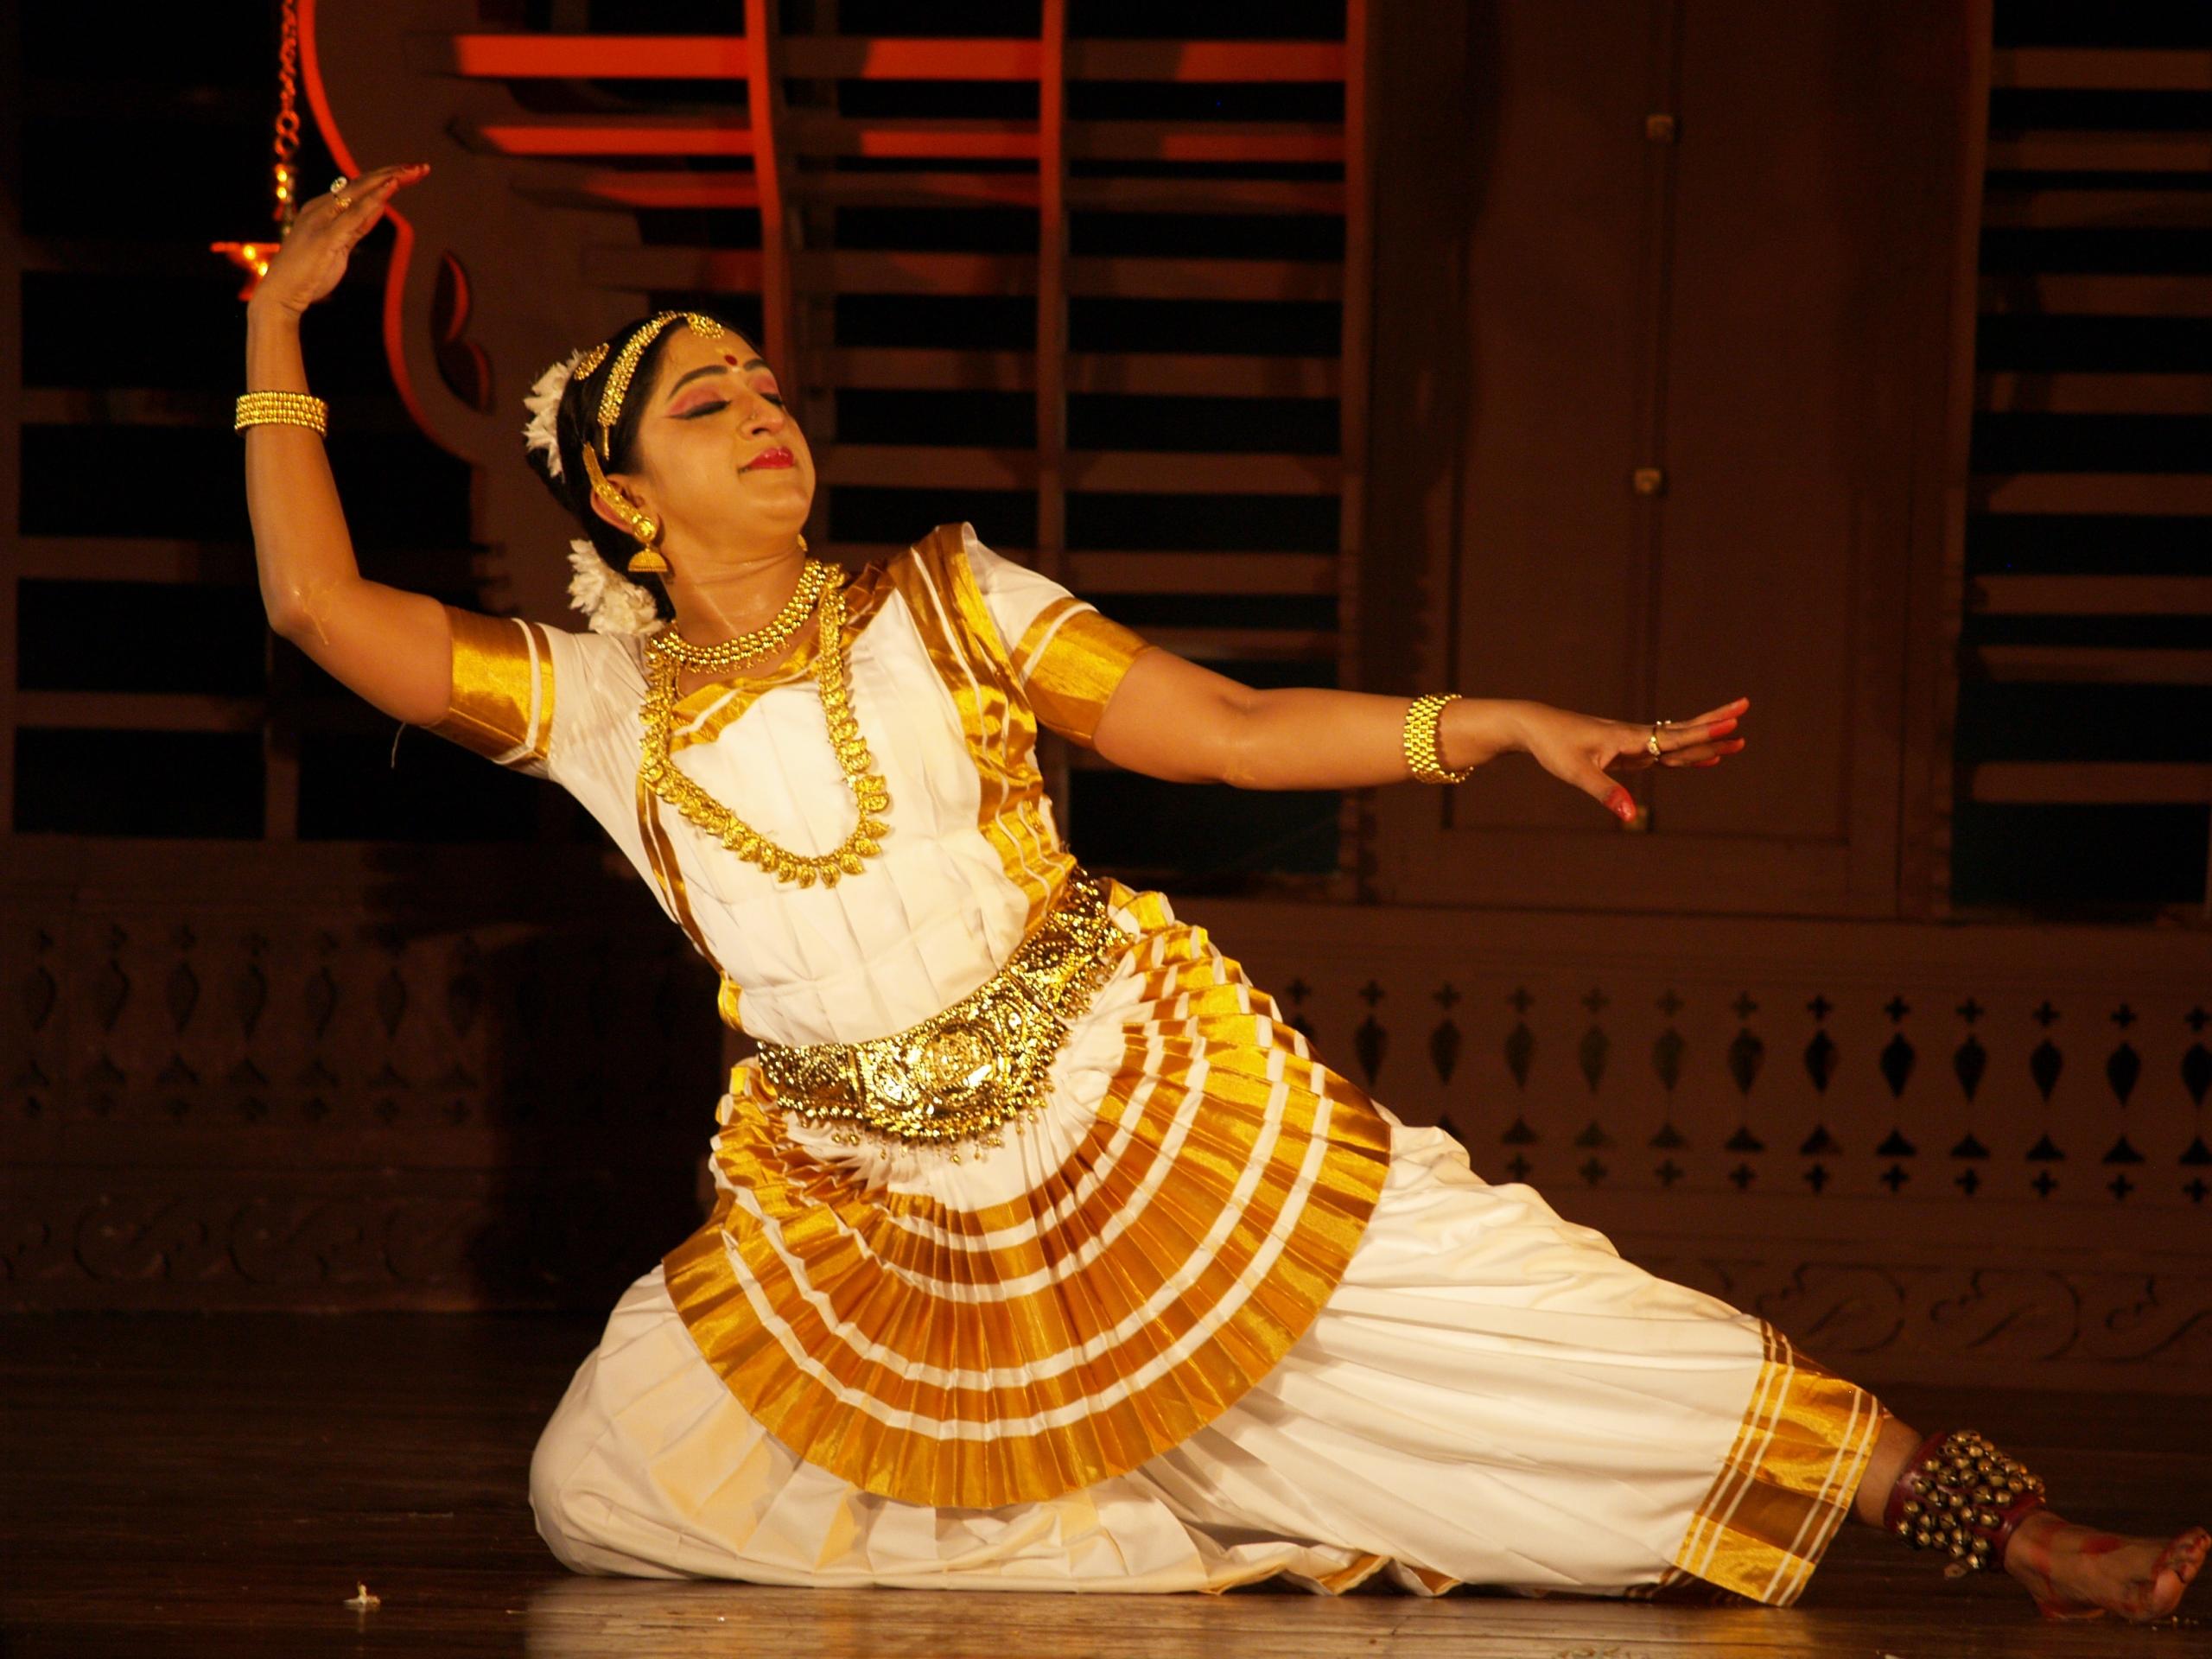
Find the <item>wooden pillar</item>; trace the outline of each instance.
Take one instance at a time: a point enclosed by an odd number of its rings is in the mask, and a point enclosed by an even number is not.
[[[1634,444],[1630,476],[1615,480],[1615,487],[1634,495],[1637,508],[1631,534],[1637,552],[1627,570],[1622,672],[1634,719],[1660,712],[1661,605],[1666,537],[1668,396],[1675,263],[1673,257],[1684,22],[1682,0],[1659,0],[1649,10],[1643,127],[1643,200],[1633,302],[1637,313],[1631,416]],[[1623,779],[1636,798],[1637,817],[1629,827],[1641,833],[1651,826],[1654,774],[1645,772]]]
[[[1365,0],[1347,0],[1344,41],[1344,192],[1338,382],[1341,473],[1337,593],[1337,683],[1344,690],[1358,689],[1361,679],[1363,549],[1365,528],[1374,254],[1373,151],[1369,119],[1370,10]],[[1345,791],[1339,810],[1338,872],[1333,895],[1343,899],[1357,893],[1365,840],[1371,821],[1364,791]]]
[[[1065,174],[1065,96],[1066,0],[1044,0],[1040,39],[1039,93],[1038,268],[1036,304],[1035,418],[1038,491],[1035,562],[1038,569],[1058,579],[1065,556],[1065,365],[1067,339]]]
[[[21,522],[21,426],[23,402],[22,338],[23,238],[19,211],[0,215],[0,340],[14,345],[12,382],[0,404],[0,523],[12,537]],[[15,745],[17,710],[17,586],[21,560],[12,557],[0,571],[0,836],[15,830]],[[0,118],[0,177],[21,182],[25,116],[21,11],[12,6],[0,12],[0,105],[10,113]]]
[[[1068,312],[1065,273],[1068,232],[1065,207],[1066,149],[1065,91],[1067,0],[1043,0],[1038,89],[1038,252],[1034,351],[1036,485],[1035,569],[1056,580],[1065,580],[1065,556],[1066,365]],[[1056,804],[1063,830],[1071,829],[1070,760],[1066,744],[1056,739],[1046,746],[1042,755],[1047,790]]]
[[[838,342],[835,286],[826,276],[802,284],[798,279],[798,256],[807,250],[834,247],[837,208],[810,188],[818,177],[812,168],[834,164],[818,160],[811,166],[785,143],[778,149],[787,162],[780,176],[787,207],[787,242],[793,274],[792,327],[802,348],[799,356],[778,370],[793,383],[809,440],[819,454],[833,448],[838,437],[836,385],[831,364]],[[782,131],[789,132],[794,120],[835,117],[838,107],[838,81],[801,74],[798,80],[780,75]],[[842,34],[839,0],[815,0],[815,3],[784,16],[791,32],[805,38],[836,38]],[[828,488],[817,492],[815,508],[818,542],[827,550]],[[806,69],[785,55],[786,67]]]
[[[1935,683],[1909,703],[1906,753],[1923,753],[1926,764],[1904,769],[1903,806],[1907,822],[1900,885],[1900,909],[1904,914],[1942,918],[1951,915],[1953,827],[1955,808],[1954,738],[1960,685],[1958,656],[1966,596],[1966,550],[1975,394],[1980,257],[1992,61],[1993,25],[1990,0],[1970,0],[1963,9],[1968,86],[1961,106],[1956,215],[1950,255],[1951,296],[1940,587],[1919,603],[1908,663],[1928,665]],[[2212,873],[2208,873],[2207,904],[2212,906]]]
[[[775,27],[769,0],[745,0],[748,106],[762,234],[763,354],[780,371],[797,378],[790,219],[781,131],[782,92]]]

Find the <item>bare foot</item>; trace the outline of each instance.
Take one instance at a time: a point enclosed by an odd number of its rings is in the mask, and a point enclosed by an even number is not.
[[[2167,1541],[2123,1536],[2069,1523],[2046,1510],[2028,1516],[2007,1544],[2004,1568],[2028,1588],[2045,1618],[2096,1618],[2111,1612],[2132,1622],[2148,1622],[2172,1615],[2188,1586],[2196,1579],[2212,1549],[2212,1533],[2199,1526]]]

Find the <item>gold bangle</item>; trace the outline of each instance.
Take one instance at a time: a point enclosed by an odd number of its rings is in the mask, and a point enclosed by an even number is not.
[[[1452,771],[1443,765],[1437,741],[1438,722],[1443,708],[1451,702],[1459,700],[1459,693],[1428,694],[1414,700],[1407,712],[1403,737],[1404,753],[1413,777],[1425,782],[1459,784],[1471,775],[1472,767]]]
[[[319,434],[327,435],[327,404],[323,399],[310,394],[287,391],[267,390],[249,391],[237,397],[233,431],[241,431],[250,425],[266,423],[295,424],[311,428]]]

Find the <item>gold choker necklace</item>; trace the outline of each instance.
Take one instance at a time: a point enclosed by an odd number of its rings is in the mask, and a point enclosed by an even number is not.
[[[706,646],[696,645],[684,639],[673,624],[647,639],[650,650],[681,666],[698,671],[727,671],[766,658],[781,650],[807,622],[834,568],[829,563],[808,557],[804,563],[801,576],[790,599],[770,622],[759,629]]]
[[[889,795],[882,777],[870,770],[874,763],[851,709],[842,648],[845,608],[840,585],[817,585],[819,642],[810,671],[818,689],[831,742],[855,802],[856,823],[837,849],[824,855],[798,854],[779,846],[750,827],[674,765],[671,755],[677,663],[668,655],[648,653],[648,695],[641,712],[645,728],[639,775],[654,793],[736,854],[775,877],[807,888],[819,880],[824,887],[834,887],[842,876],[862,874],[866,859],[881,853],[880,837],[889,827],[877,816],[888,811]]]

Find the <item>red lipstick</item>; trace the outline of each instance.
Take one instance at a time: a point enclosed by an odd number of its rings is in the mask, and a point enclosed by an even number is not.
[[[764,451],[741,470],[760,470],[791,467],[795,465],[795,457],[788,448],[779,446]]]

